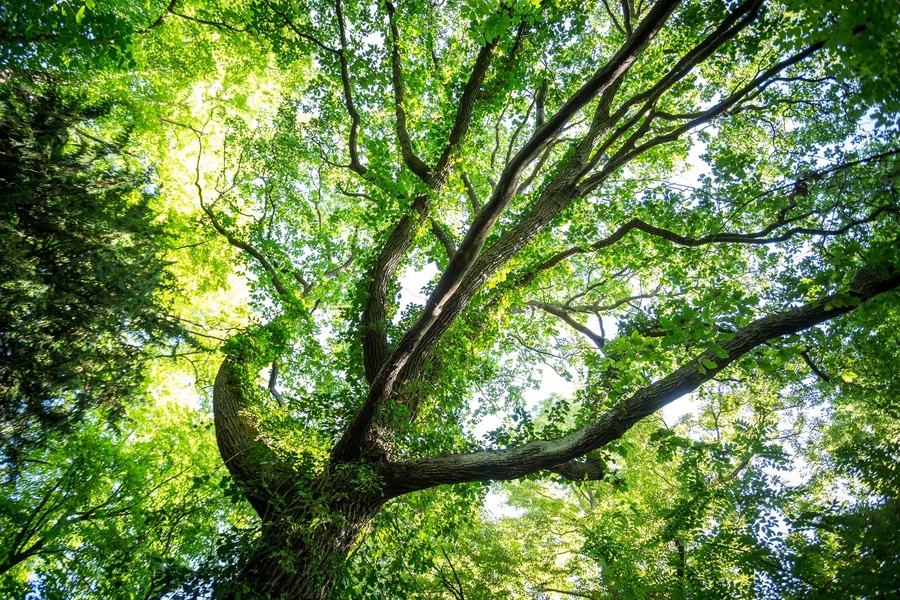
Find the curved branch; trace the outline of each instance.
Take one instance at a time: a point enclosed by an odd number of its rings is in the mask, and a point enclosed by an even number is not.
[[[598,186],[616,170],[651,146],[643,145],[638,149],[632,148],[643,132],[632,137],[609,162],[603,170],[589,178],[590,186],[573,184],[590,170],[611,142],[607,140],[585,167],[574,161],[565,166],[578,171],[564,178],[560,172],[545,188],[541,196],[518,222],[480,257],[472,272],[460,286],[465,292],[456,296],[444,309],[438,327],[428,332],[425,348],[434,343],[463,309],[468,300],[492,274],[518,252],[574,200]],[[654,95],[662,93],[749,23],[758,10],[758,0],[750,0],[730,13],[716,31],[693,49],[654,87],[633,99],[611,116],[606,113],[603,101],[609,102],[611,98],[601,97],[588,135],[578,147],[577,154],[583,154],[607,125],[624,118],[631,106],[643,101],[651,101]],[[644,27],[660,17],[664,22],[673,6],[665,7],[659,2],[619,51],[624,52],[636,40],[641,40],[645,34]],[[533,141],[565,112],[577,93],[532,139]],[[611,139],[617,139],[626,133],[638,119],[632,117],[626,124],[616,130]],[[610,91],[620,80],[621,74],[611,78],[599,93]],[[655,137],[654,144],[661,144],[668,140]],[[513,161],[530,147],[530,141]],[[503,187],[498,184],[494,196]],[[615,57],[601,72],[615,62]],[[489,201],[482,213],[491,205]],[[649,111],[650,102],[644,107]],[[627,72],[628,63],[622,72]],[[641,49],[633,49],[639,54]]]
[[[805,350],[800,353],[801,357],[805,363],[817,377],[826,383],[832,383],[831,378],[821,369],[814,363],[807,350]]]
[[[603,4],[608,17],[610,18],[610,22],[614,25],[615,29],[622,35],[627,37],[628,33],[619,22],[618,18],[614,14],[609,5],[608,0],[603,0]]]
[[[799,63],[824,48],[826,42],[822,41],[809,46],[802,51],[774,65],[759,75],[750,82],[714,106],[697,114],[695,118],[663,134],[652,138],[640,144],[636,144],[647,132],[655,114],[649,114],[637,132],[629,137],[601,171],[586,178],[579,187],[578,196],[586,195],[603,183],[613,171],[637,156],[656,146],[676,140],[684,134],[721,116],[734,108],[749,97],[754,91],[767,84],[780,73],[792,66]],[[595,167],[613,141],[618,139],[628,127],[623,127],[599,149],[582,173],[586,174]],[[648,103],[641,110],[640,115],[650,110],[652,104]]]
[[[361,123],[360,116],[355,106],[352,93],[352,88],[349,75],[349,67],[347,57],[347,43],[346,26],[344,20],[341,0],[335,0],[335,7],[339,30],[340,40],[340,49],[338,53],[345,106],[347,111],[351,118],[351,125],[348,143],[350,158],[349,168],[358,174],[363,175],[367,172],[367,168],[360,163],[358,152],[358,140]]]
[[[223,461],[232,477],[242,488],[248,500],[258,514],[263,518],[270,512],[273,495],[285,487],[291,476],[288,470],[280,465],[280,459],[260,436],[256,419],[251,410],[243,388],[248,370],[247,362],[241,356],[228,356],[223,360],[216,377],[213,389],[213,403],[214,421],[217,443]]]
[[[286,297],[290,294],[278,275],[279,270],[275,268],[272,264],[264,255],[249,244],[235,237],[221,225],[211,208],[204,199],[203,188],[200,182],[201,176],[200,166],[203,150],[203,132],[192,126],[165,119],[162,120],[190,130],[197,136],[199,146],[194,175],[194,186],[197,191],[200,207],[210,220],[213,229],[223,237],[230,245],[243,251],[256,260],[270,277],[277,292],[282,296]],[[295,278],[305,289],[309,286],[298,272],[286,269],[281,269],[282,272],[291,272]]]
[[[477,193],[466,172],[462,171],[460,175],[463,182],[466,194],[469,200],[471,210],[473,215],[478,213],[482,206]]]
[[[591,159],[578,175],[576,179],[580,179],[594,169],[609,148],[651,111],[663,94],[726,43],[731,40],[756,19],[763,2],[762,0],[749,0],[737,7],[722,21],[717,28],[677,61],[676,65],[671,69],[650,88],[634,96],[623,104],[609,120],[613,123],[618,122],[626,116],[633,107],[639,106],[638,110],[613,132],[595,152]],[[628,140],[632,144],[646,133],[652,121],[653,114],[641,124],[639,131],[640,135],[632,135]]]
[[[388,287],[418,228],[427,216],[431,202],[430,197],[421,194],[412,204],[412,211],[402,217],[391,233],[372,269],[362,320],[362,332],[365,370],[367,379],[370,383],[374,380],[387,358],[389,351],[386,332],[386,311]],[[462,142],[470,123],[476,97],[489,67],[494,45],[490,45],[481,49],[460,101],[460,106],[450,138],[435,172],[427,180],[433,190],[440,191],[445,184],[451,158]],[[432,229],[446,249],[451,260],[456,250],[455,243],[437,223],[433,222]],[[395,42],[395,94],[398,89],[401,95],[397,105],[402,112],[402,81],[398,82],[399,72],[399,54]],[[464,175],[473,205],[477,205],[477,200],[468,178]],[[387,3],[395,38],[399,35],[393,22],[393,5]],[[408,137],[404,143],[402,134],[398,133],[402,145],[409,144]],[[398,120],[398,127],[405,124],[405,117]],[[425,171],[418,176],[426,176]]]
[[[525,284],[533,280],[536,273],[550,269],[571,256],[597,251],[611,246],[620,241],[632,230],[639,230],[649,235],[661,238],[680,246],[695,247],[716,243],[726,243],[756,245],[765,245],[785,241],[797,235],[810,235],[826,237],[841,235],[853,228],[860,225],[873,222],[884,212],[894,210],[888,206],[881,206],[864,218],[849,221],[837,229],[820,229],[805,227],[793,227],[777,235],[769,236],[775,230],[798,219],[793,219],[773,223],[759,231],[751,233],[716,233],[696,238],[690,238],[662,228],[651,225],[640,219],[634,218],[624,224],[611,234],[587,247],[574,247],[559,253],[542,263],[521,282]]]
[[[145,34],[156,28],[157,28],[163,24],[168,16],[172,13],[179,0],[171,0],[162,14],[151,24],[145,28],[137,31],[138,34]]]
[[[606,472],[605,465],[599,457],[589,454],[582,459],[574,459],[547,469],[558,474],[567,479],[573,481],[599,481],[605,478]]]
[[[407,127],[405,110],[403,105],[405,92],[402,75],[400,47],[399,42],[399,29],[395,22],[395,8],[389,0],[384,3],[388,14],[392,38],[391,60],[397,136],[403,160],[409,169],[424,182],[430,184],[433,175],[428,167],[414,152]]]
[[[328,46],[317,38],[309,34],[302,32],[294,23],[286,13],[278,10],[271,2],[267,0],[266,4],[274,13],[282,18],[287,26],[299,37],[314,44],[321,49],[336,56],[340,57],[341,50]]]
[[[439,222],[433,218],[431,220],[431,230],[433,234],[438,240],[444,248],[448,257],[452,259],[453,255],[456,250],[455,242],[451,233],[447,231],[445,227]]]
[[[512,480],[543,470],[552,470],[557,466],[582,456],[619,438],[638,422],[673,401],[695,390],[730,364],[751,350],[771,339],[796,333],[856,309],[852,302],[839,302],[845,295],[835,295],[803,306],[757,319],[720,344],[727,354],[725,359],[709,352],[703,353],[667,376],[647,386],[616,405],[593,422],[559,438],[533,441],[504,450],[435,456],[415,461],[388,463],[382,467],[386,496],[391,497],[440,485],[477,481]],[[848,295],[862,302],[900,286],[900,272],[895,271],[885,275],[870,267],[864,267],[855,275]],[[707,368],[711,361],[716,366]]]
[[[268,389],[272,396],[278,403],[282,407],[286,406],[286,401],[281,393],[277,390],[277,383],[279,371],[278,360],[274,359],[271,365],[270,376],[268,384]]]
[[[258,262],[258,263],[272,279],[273,285],[280,296],[289,296],[289,292],[280,278],[278,274],[279,270],[275,268],[264,255],[249,244],[235,237],[222,226],[216,218],[210,207],[201,199],[201,208],[210,220],[214,230],[222,236],[232,246],[243,251]],[[298,282],[306,288],[305,282],[298,275]],[[285,268],[280,270],[284,272]]]
[[[535,94],[535,128],[538,129],[544,125],[546,121],[546,102],[549,89],[549,79],[544,77],[538,89]]]
[[[224,22],[213,21],[207,20],[176,12],[173,10],[168,11],[173,15],[182,19],[199,24],[211,26],[221,30],[227,30],[236,33],[243,33],[245,30],[237,28]]]
[[[388,288],[396,273],[402,259],[405,255],[417,230],[427,216],[430,205],[430,197],[426,195],[421,195],[412,202],[412,210],[403,216],[391,232],[381,250],[369,274],[365,302],[361,322],[361,333],[366,377],[369,382],[373,382],[390,352],[387,337],[387,316]]]
[[[595,333],[589,328],[576,320],[562,307],[542,302],[533,301],[528,304],[560,319],[577,331],[587,337],[601,350],[604,348],[606,341],[604,337]]]

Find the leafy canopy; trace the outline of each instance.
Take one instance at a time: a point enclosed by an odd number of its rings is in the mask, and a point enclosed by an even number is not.
[[[887,533],[896,509],[896,342],[898,247],[898,144],[900,16],[896,1],[668,2],[309,2],[85,4],[68,12],[38,3],[4,11],[4,64],[16,69],[47,69],[96,97],[106,92],[131,103],[127,112],[160,176],[157,206],[175,237],[172,268],[200,297],[240,276],[249,288],[253,323],[223,348],[244,392],[222,396],[246,402],[220,429],[252,442],[254,471],[223,449],[235,495],[247,497],[262,518],[238,578],[252,581],[254,557],[272,568],[257,578],[305,569],[304,543],[343,524],[352,557],[322,566],[338,597],[550,597],[554,594],[649,597],[867,596],[896,591],[896,538]],[[229,306],[208,300],[181,315],[218,338],[212,314],[246,325]],[[494,486],[521,514],[497,519],[477,509],[489,480],[521,480]],[[396,500],[356,523],[340,502],[367,492]],[[545,367],[573,384],[542,403],[532,400]],[[690,392],[695,410],[677,423],[659,416],[660,407]],[[777,474],[805,461],[811,472],[794,483]],[[274,524],[299,536],[281,547]]]

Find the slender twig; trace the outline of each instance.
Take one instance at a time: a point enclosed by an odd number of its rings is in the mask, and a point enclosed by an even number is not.
[[[808,351],[805,350],[800,353],[801,358],[803,359],[806,364],[815,375],[824,382],[829,384],[833,381],[826,373],[815,364],[809,355]]]

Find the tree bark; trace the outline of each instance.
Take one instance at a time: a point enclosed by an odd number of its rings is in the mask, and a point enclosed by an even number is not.
[[[238,575],[219,595],[227,600],[259,598],[272,599],[320,600],[326,598],[336,583],[343,565],[354,543],[384,502],[383,495],[377,492],[355,491],[353,482],[342,477],[321,479],[311,483],[315,489],[309,490],[299,486],[292,491],[294,498],[286,497],[283,509],[276,512],[273,519],[263,523],[261,534],[247,560],[241,567]]]
[[[255,354],[238,350],[224,360],[216,377],[213,402],[217,441],[222,458],[232,477],[261,519],[261,534],[235,578],[217,589],[217,596],[227,600],[269,599],[318,600],[326,597],[336,582],[342,565],[355,541],[386,499],[371,469],[360,463],[332,467],[314,475],[303,474],[271,448],[259,431],[248,393],[260,365],[249,358]]]

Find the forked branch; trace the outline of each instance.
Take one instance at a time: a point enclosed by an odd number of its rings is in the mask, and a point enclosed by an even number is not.
[[[391,395],[395,384],[404,367],[417,353],[421,354],[420,342],[441,314],[474,264],[494,224],[513,196],[521,172],[578,111],[621,78],[661,29],[680,0],[660,0],[644,20],[607,64],[600,68],[548,121],[544,126],[536,131],[505,167],[491,197],[475,218],[465,238],[435,288],[420,316],[403,337],[372,383],[369,394],[333,450],[332,459],[337,462],[354,460],[361,455],[363,442],[376,412]]]
[[[598,335],[585,325],[579,322],[569,314],[569,312],[563,307],[547,303],[537,301],[528,304],[558,318],[564,322],[572,328],[588,338],[601,350],[604,348],[606,341],[602,335]]]

